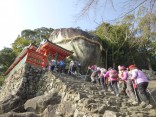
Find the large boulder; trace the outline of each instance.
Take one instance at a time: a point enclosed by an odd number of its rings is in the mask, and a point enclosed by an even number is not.
[[[12,111],[24,112],[22,111],[24,111],[24,107],[23,106],[24,100],[22,100],[19,96],[13,95],[8,95],[10,96],[6,96],[4,100],[0,102],[0,114],[5,113]]]
[[[35,112],[31,112],[19,113],[13,112],[9,112],[7,113],[6,113],[2,115],[0,115],[0,117],[41,117],[41,115],[37,114],[33,113]]]
[[[55,92],[51,93],[47,95],[38,96],[34,98],[27,100],[25,104],[24,103],[24,107],[27,112],[31,112],[42,113],[43,111],[44,110],[45,110],[48,105],[54,105],[59,104],[61,100],[61,96],[59,95]]]
[[[89,65],[97,64],[100,63],[101,57],[101,53],[102,47],[100,43],[100,39],[97,37],[79,29],[69,28],[60,28],[62,29],[58,29],[54,30],[50,36],[49,41],[50,41],[64,48],[74,52],[73,54],[73,58],[71,59],[77,60],[82,64],[82,68],[84,68],[84,69]]]
[[[141,70],[145,73],[149,80],[156,80],[156,72],[154,71],[142,69],[144,70]]]

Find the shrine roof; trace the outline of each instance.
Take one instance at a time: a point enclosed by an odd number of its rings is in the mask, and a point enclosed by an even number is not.
[[[7,70],[5,73],[6,76],[19,62],[23,57],[27,54],[28,50],[34,50],[34,52],[37,48],[34,46],[30,44],[30,45],[25,47],[22,51],[16,58],[9,68]]]
[[[58,58],[56,59],[60,60],[64,59],[64,58],[73,54],[73,52],[61,47],[62,46],[59,46],[47,40],[46,41],[44,40],[40,45],[38,48],[34,46],[31,44],[30,45],[25,47],[22,51],[16,58],[15,60],[5,73],[6,76],[17,64],[18,64],[29,51],[33,51],[39,53],[37,54],[42,55],[47,54],[48,56],[49,52],[52,56],[53,55],[57,53],[58,54]]]
[[[37,50],[38,52],[43,53],[45,52],[53,54],[58,53],[59,57],[62,57],[60,56],[65,57],[72,55],[73,53],[73,52],[66,49],[60,46],[55,44],[56,43],[49,42],[51,41],[46,40],[43,44],[41,44],[39,48]]]

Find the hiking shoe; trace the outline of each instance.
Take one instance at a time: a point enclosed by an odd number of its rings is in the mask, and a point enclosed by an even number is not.
[[[105,97],[106,93],[105,90],[101,90],[101,92]]]
[[[136,101],[132,101],[132,105],[136,106],[137,104],[138,106],[138,102]]]
[[[107,91],[112,91],[112,90],[108,88]]]
[[[140,107],[145,108],[146,104],[145,102],[141,102]]]
[[[150,104],[149,104],[144,108],[148,109],[152,109],[154,107]]]
[[[128,102],[131,103],[134,101],[132,99],[128,99]]]
[[[119,97],[119,94],[116,94],[116,97]]]
[[[106,92],[104,92],[103,93],[106,97]]]
[[[94,84],[97,82],[95,81],[90,81]]]
[[[111,94],[114,94],[114,91],[111,91]]]

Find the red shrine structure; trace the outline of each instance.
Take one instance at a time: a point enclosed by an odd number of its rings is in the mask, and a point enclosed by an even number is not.
[[[40,46],[38,48],[34,46],[31,44],[23,49],[23,50],[15,60],[5,73],[5,76],[7,76],[16,69],[22,64],[24,63],[28,63],[37,67],[42,68],[46,67],[47,64],[48,66],[48,58],[55,59],[58,61],[62,60],[69,56],[73,54],[74,53],[57,45],[49,41],[44,39],[40,44]]]

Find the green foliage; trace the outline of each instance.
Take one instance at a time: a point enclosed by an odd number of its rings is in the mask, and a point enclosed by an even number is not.
[[[1,50],[0,53],[0,75],[4,73],[12,63],[14,60],[16,56],[12,49],[10,48],[5,48]]]
[[[4,81],[4,76],[0,75],[0,85],[1,87]]]
[[[28,40],[34,40],[32,41],[37,40],[41,41],[43,39],[47,39],[51,36],[50,35],[54,29],[50,28],[41,27],[43,28],[38,28],[33,30],[27,29],[22,31],[21,33],[21,37],[22,37]]]
[[[31,30],[27,29],[22,31],[21,34],[21,36],[18,36],[18,37],[14,42],[12,45],[12,48],[4,48],[4,49],[0,51],[0,74],[4,73],[9,67],[12,64],[16,57],[17,56],[20,54],[23,49],[31,43],[34,45],[39,46],[40,41],[44,38],[49,38],[50,35],[53,30],[52,28],[47,28],[41,27],[43,28],[34,29],[36,30]]]
[[[137,33],[140,40],[139,42],[139,46],[138,50],[141,50],[141,54],[142,52],[143,54],[146,59],[147,65],[148,65],[148,69],[152,69],[152,60],[151,58],[155,57],[156,47],[156,19],[155,21],[156,17],[156,14],[155,13],[151,14],[153,13],[148,13],[148,12],[144,15],[139,16],[138,21],[139,19],[138,28],[137,26],[138,33]]]
[[[20,52],[21,54],[21,52],[24,48],[25,47],[29,45],[30,44],[30,40],[26,40],[25,38],[20,37],[19,39],[18,37],[12,45],[13,50],[17,56]]]
[[[103,53],[103,56],[108,56],[106,57],[102,57],[109,60],[104,61],[109,63],[106,63],[111,66],[117,66],[114,64],[122,64],[127,65],[133,63],[140,66],[140,68],[145,68],[152,69],[152,66],[156,66],[155,65],[154,61],[156,60],[156,26],[156,13],[150,13],[145,9],[140,9],[138,15],[141,15],[137,17],[135,15],[131,14],[124,17],[121,21],[116,24],[112,25],[107,23],[103,23],[98,26],[95,32],[95,34],[99,36],[103,41],[102,42],[103,48],[105,48],[105,53]]]
[[[25,38],[29,40],[30,40],[37,38],[34,36],[38,34],[36,32],[29,29],[26,30],[23,30],[21,33],[21,37]]]
[[[23,49],[31,43],[34,45],[39,46],[40,41],[43,39],[48,39],[50,35],[54,29],[50,28],[47,28],[44,27],[40,28],[33,30],[28,29],[24,30],[21,32],[21,36],[18,36],[18,37],[14,42],[12,45],[12,48],[5,48],[0,51],[0,84],[2,80],[3,82],[3,75],[13,62],[15,59]]]
[[[42,27],[41,28],[33,29],[35,30],[26,29],[21,32],[21,36],[18,37],[21,38],[28,40],[27,41],[29,40],[29,44],[31,42],[33,45],[38,46],[39,46],[40,42],[44,39],[49,39],[50,35],[53,31],[55,29]]]
[[[128,14],[130,15],[126,15],[122,20],[122,23],[125,24],[133,25],[131,24],[133,24],[135,20],[135,16],[132,14]]]
[[[101,25],[97,27],[96,32],[97,35],[103,40],[102,45],[103,43],[103,48],[105,48],[105,50],[110,50],[105,52],[109,52],[102,56],[106,56],[104,55],[108,56],[105,58],[109,59],[109,61],[113,64],[110,66],[114,66],[115,68],[115,64],[117,64],[118,59],[119,61],[120,56],[122,56],[124,52],[125,47],[129,46],[128,45],[129,36],[128,36],[130,33],[129,29],[129,25],[125,24],[121,24],[111,25],[107,23],[102,23]]]

